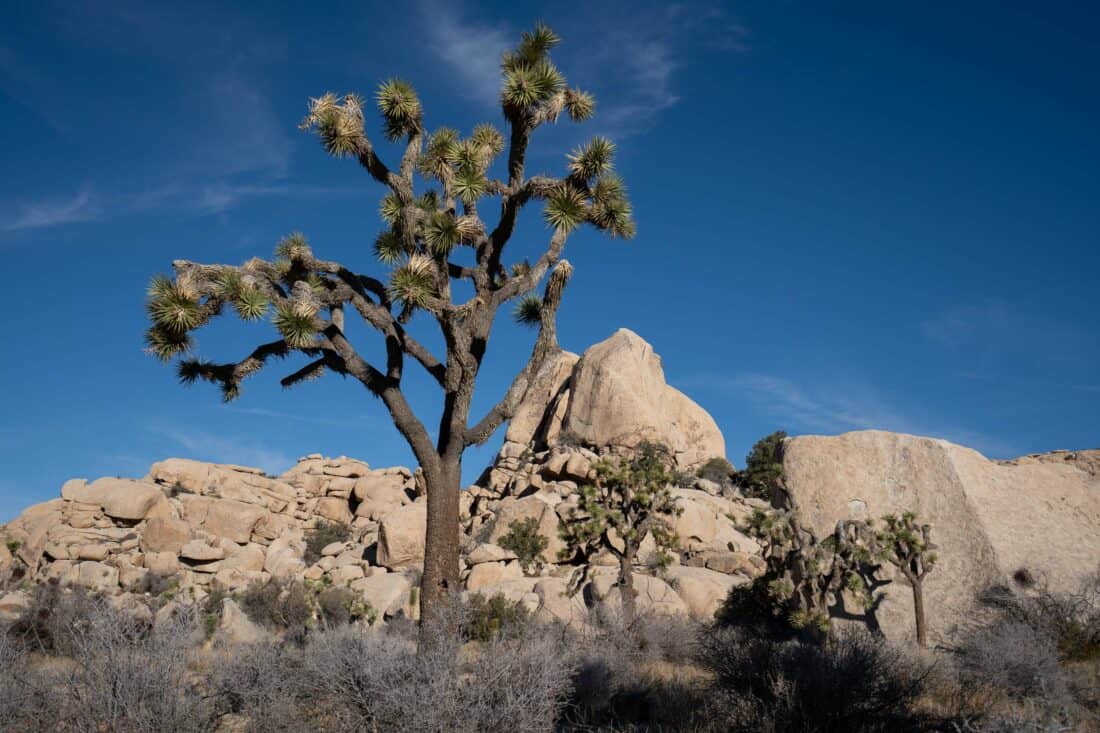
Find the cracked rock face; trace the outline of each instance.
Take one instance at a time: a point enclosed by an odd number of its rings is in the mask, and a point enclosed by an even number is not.
[[[937,565],[924,581],[925,602],[931,640],[945,642],[975,617],[974,594],[995,583],[1011,583],[1011,576],[1020,568],[1046,581],[1055,592],[1072,592],[1100,563],[1100,451],[1062,451],[1005,461],[990,461],[975,450],[937,439],[871,430],[832,436],[802,436],[789,439],[783,449],[785,482],[802,517],[821,536],[832,531],[838,520],[871,518],[911,510],[933,527],[932,541],[939,546]],[[888,586],[886,599],[876,616],[886,634],[900,638],[913,633],[911,589],[898,578]]]

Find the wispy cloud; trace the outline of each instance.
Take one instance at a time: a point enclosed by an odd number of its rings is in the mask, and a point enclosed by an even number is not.
[[[597,125],[621,137],[646,127],[661,113],[680,101],[675,88],[675,74],[685,65],[687,52],[701,46],[724,51],[744,51],[746,32],[719,5],[647,5],[607,4],[553,23],[566,41],[554,54],[565,72],[576,71],[576,82],[599,91]],[[444,4],[436,0],[422,0],[420,6],[423,25],[431,40],[431,48],[469,88],[469,96],[488,105],[497,105],[501,80],[499,61],[501,54],[518,40],[520,30],[494,22],[476,20],[457,3]]]
[[[238,436],[191,430],[186,432],[174,428],[150,427],[150,432],[166,439],[189,454],[187,457],[217,463],[226,463],[260,468],[269,473],[275,474],[282,473],[294,464],[293,458],[284,452],[261,445],[249,439]]]
[[[97,205],[89,191],[81,190],[73,196],[59,199],[52,199],[17,205],[15,212],[0,226],[4,231],[14,231],[52,227],[65,224],[90,221],[100,218],[103,213],[101,207]]]
[[[224,213],[252,199],[291,196],[351,196],[364,194],[364,189],[349,187],[334,187],[281,183],[260,184],[219,182],[189,184],[173,183],[138,192],[101,194],[85,189],[71,196],[58,199],[50,198],[35,202],[15,204],[7,213],[0,213],[0,231],[16,232],[21,230],[42,229],[77,223],[98,222],[149,212],[175,212],[187,216],[204,216]]]
[[[475,21],[464,15],[459,4],[438,2],[438,0],[424,0],[420,5],[421,15],[430,40],[429,46],[468,86],[471,96],[488,105],[495,105],[498,101],[501,80],[500,57],[507,48],[514,43],[516,34],[503,25]]]
[[[790,431],[797,433],[815,432],[834,433],[864,429],[877,429],[945,439],[974,448],[990,456],[1005,458],[1020,454],[1014,447],[997,438],[975,430],[913,415],[879,394],[873,388],[830,385],[825,387],[811,388],[780,376],[763,374],[743,374],[730,377],[703,374],[685,380],[686,385],[720,392],[746,402]]]

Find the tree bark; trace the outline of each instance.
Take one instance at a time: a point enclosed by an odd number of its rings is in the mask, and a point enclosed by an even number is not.
[[[917,641],[918,645],[923,648],[927,646],[925,614],[924,610],[922,580],[914,578],[910,578],[913,596]]]
[[[618,583],[620,593],[624,624],[628,629],[632,627],[636,618],[636,594],[633,582],[633,564],[632,557],[624,553],[620,558],[620,569]]]
[[[441,459],[437,468],[423,469],[427,494],[427,518],[425,538],[425,561],[420,589],[420,611],[421,615],[420,638],[421,643],[438,633],[448,631],[447,624],[455,620],[452,606],[461,591],[459,576],[459,505],[461,482],[461,456],[447,460]]]

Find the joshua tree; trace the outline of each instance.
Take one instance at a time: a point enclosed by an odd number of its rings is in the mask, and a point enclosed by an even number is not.
[[[624,620],[629,626],[636,618],[636,604],[633,583],[633,566],[642,542],[648,534],[656,544],[658,562],[663,565],[669,561],[667,550],[676,547],[677,537],[668,520],[683,513],[669,489],[674,480],[672,456],[666,447],[643,442],[630,457],[618,460],[604,459],[596,463],[594,482],[580,488],[577,505],[564,517],[559,533],[567,546],[559,552],[563,560],[578,554],[586,558],[602,549],[609,551],[619,562],[618,580]],[[569,590],[574,595],[584,583],[589,565],[587,561],[572,577]]]
[[[579,225],[590,224],[613,237],[630,238],[636,230],[622,181],[611,170],[614,144],[599,136],[570,154],[563,177],[525,176],[525,160],[532,133],[565,113],[576,122],[593,116],[593,96],[568,86],[548,54],[560,39],[547,27],[540,24],[503,57],[501,103],[508,137],[491,124],[478,125],[467,138],[446,126],[428,132],[421,102],[410,84],[395,78],[380,85],[376,96],[386,138],[405,145],[396,168],[383,161],[364,129],[364,102],[359,96],[326,94],[311,101],[302,128],[315,132],[331,156],[356,160],[386,191],[379,206],[385,226],[374,242],[374,255],[390,272],[379,279],[317,256],[302,234],[292,234],[279,243],[274,260],[253,259],[239,266],[173,261],[174,278],[158,277],[151,284],[149,306],[152,325],[145,335],[150,352],[167,362],[180,355],[179,376],[184,384],[202,380],[220,385],[225,400],[236,399],[244,380],[280,358],[302,354],[309,360],[281,380],[286,388],[331,372],[357,379],[372,396],[379,397],[422,468],[429,500],[421,599],[424,622],[438,620],[445,596],[458,590],[459,497],[462,454],[467,447],[485,442],[512,413],[544,365],[560,350],[556,336],[556,314],[572,268],[562,256],[567,238]],[[475,383],[498,310],[514,301],[517,321],[539,327],[531,357],[500,400],[477,422],[469,420]],[[279,337],[257,346],[240,361],[216,363],[192,357],[192,333],[230,309],[245,321],[269,317]],[[551,232],[538,260],[506,263],[505,250],[523,207],[541,200]],[[402,387],[407,357],[421,366],[442,391],[436,439],[410,406]],[[344,325],[349,310],[385,338],[385,359],[376,361],[352,344]],[[420,313],[420,322],[436,322],[447,352],[438,357],[406,330]],[[478,203],[499,196],[499,217],[490,228]],[[494,159],[505,152],[504,177],[496,177]],[[452,285],[472,294],[467,300],[458,299]],[[541,298],[534,290],[546,279]]]
[[[746,530],[760,542],[767,567],[765,575],[754,583],[765,591],[774,610],[783,614],[793,628],[808,631],[814,638],[821,639],[830,627],[830,608],[838,603],[840,594],[847,591],[868,607],[873,601],[864,578],[872,558],[869,542],[868,528],[865,522],[839,521],[833,534],[820,541],[812,530],[803,526],[794,510],[757,510],[751,516]]]
[[[925,613],[923,599],[923,581],[928,572],[932,570],[937,560],[936,547],[931,541],[931,524],[918,525],[914,512],[905,512],[900,515],[887,515],[882,518],[884,526],[873,534],[874,556],[895,566],[912,587],[917,641],[922,648],[927,645]]]

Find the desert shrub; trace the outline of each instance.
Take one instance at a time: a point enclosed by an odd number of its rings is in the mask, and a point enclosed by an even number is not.
[[[322,556],[321,552],[328,545],[339,542],[347,542],[351,537],[351,527],[347,524],[339,522],[318,519],[312,528],[307,532],[305,540],[306,547],[304,553],[304,558],[307,566],[317,562]]]
[[[692,663],[696,655],[700,627],[693,622],[673,617],[639,617],[627,628],[620,617],[608,618],[593,613],[581,630],[563,633],[559,641],[559,653],[573,658],[575,667],[568,703],[562,715],[561,728],[567,730],[682,730],[705,731],[722,729],[712,710],[713,696],[706,681]]]
[[[211,638],[217,629],[221,617],[224,600],[229,597],[226,591],[219,586],[214,586],[203,600],[201,607],[201,611],[203,627],[206,638]]]
[[[476,654],[460,653],[461,637],[453,635],[422,646],[419,655],[414,644],[389,634],[365,631],[360,627],[346,626],[314,633],[304,649],[304,675],[313,700],[323,703],[327,724],[335,730],[434,731],[552,731],[565,697],[571,670],[569,662],[557,653],[556,640],[544,631],[527,626],[524,634],[499,638],[480,646]]]
[[[701,660],[714,675],[716,689],[726,697],[728,730],[836,733],[917,731],[925,728],[926,721],[913,710],[928,671],[885,642],[865,633],[836,635],[823,644],[757,638],[729,630],[717,630],[704,638]]]
[[[777,604],[768,588],[769,578],[758,578],[747,584],[731,588],[715,615],[717,626],[730,628],[735,627],[750,631],[753,635],[778,641],[794,639],[800,633],[781,614],[777,613]]]
[[[20,617],[9,627],[8,632],[31,650],[66,655],[73,653],[75,637],[80,636],[82,625],[89,620],[113,611],[107,599],[79,588],[68,589],[52,583],[35,586],[31,592],[30,603]]]
[[[744,470],[738,472],[735,480],[745,495],[770,500],[774,491],[780,484],[783,472],[782,459],[782,450],[783,442],[787,435],[785,431],[777,431],[756,442],[746,457]]]
[[[538,569],[542,563],[541,555],[548,545],[550,541],[539,532],[539,520],[533,517],[529,517],[524,519],[511,522],[507,533],[501,537],[498,543],[501,548],[514,552],[525,572]]]
[[[377,619],[378,615],[376,611],[356,593],[349,588],[327,587],[317,593],[316,600],[318,615],[323,623],[329,626],[342,625],[361,620],[373,624]]]
[[[302,636],[311,625],[313,618],[313,606],[312,595],[301,582],[293,581],[280,581],[272,579],[267,581],[255,581],[246,588],[240,599],[242,609],[253,622],[272,629],[288,631],[293,636]]]
[[[195,638],[195,627],[191,619],[179,618],[153,627],[104,603],[96,609],[96,613],[79,620],[79,633],[73,634],[69,656],[72,663],[51,667],[48,688],[64,693],[53,709],[58,718],[52,725],[64,720],[65,729],[84,731],[153,731],[167,733],[186,733],[211,730],[214,712],[208,700],[192,687],[188,667]]]
[[[267,733],[294,732],[321,728],[315,724],[319,708],[316,700],[310,700],[303,669],[303,651],[295,645],[274,643],[242,645],[231,650],[211,665],[209,693],[217,703],[219,712],[234,719],[240,733]]]
[[[697,469],[696,474],[699,478],[709,480],[724,486],[730,485],[738,472],[729,461],[724,458],[716,456],[707,460]]]
[[[1033,589],[1025,593],[1017,593],[1004,586],[994,586],[981,593],[978,599],[1002,617],[1026,624],[1042,635],[1052,638],[1056,643],[1060,657],[1065,661],[1100,660],[1100,570],[1085,578],[1074,593],[1055,593],[1044,583],[1032,583]]]
[[[969,634],[958,647],[957,651],[960,680],[970,689],[990,687],[1015,700],[1047,698],[1064,698],[1066,691],[1066,685],[1060,665],[1057,645],[1054,639],[1035,630],[1032,626],[1013,620],[1005,619]]]
[[[487,598],[483,594],[475,593],[469,597],[462,616],[461,628],[465,638],[474,641],[489,641],[506,632],[513,632],[528,621],[529,614],[521,602],[508,600],[505,596],[499,593]]]

